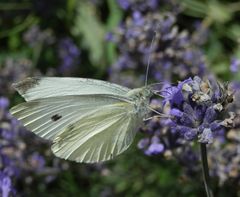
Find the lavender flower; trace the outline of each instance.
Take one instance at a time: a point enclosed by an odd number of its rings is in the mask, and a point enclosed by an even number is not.
[[[24,33],[23,38],[25,42],[29,44],[30,47],[35,47],[40,44],[45,44],[49,45],[54,43],[55,39],[51,30],[46,30],[42,31],[38,25],[33,25]]]
[[[153,12],[145,14],[134,10],[131,17],[128,17],[125,22],[121,24],[113,36],[111,36],[113,42],[116,42],[120,52],[120,56],[116,63],[110,68],[110,80],[118,83],[122,81],[126,85],[133,85],[131,84],[126,84],[126,78],[134,72],[138,72],[140,77],[138,79],[134,79],[136,85],[142,84],[144,79],[143,73],[144,75],[149,56],[151,59],[151,63],[149,77],[158,81],[171,81],[173,77],[183,79],[190,75],[196,75],[203,76],[206,72],[205,58],[202,51],[198,47],[192,36],[186,31],[180,31],[176,23],[176,15],[169,13],[163,13],[161,14]],[[156,32],[156,38],[151,50],[150,44],[155,34]]]
[[[7,58],[2,65],[0,65],[0,74],[0,95],[4,95],[7,96],[8,94],[12,94],[14,90],[11,87],[12,83],[23,79],[24,78],[32,74],[33,72],[32,67],[31,69],[32,63],[29,59],[19,59],[15,60],[11,58]]]
[[[11,116],[8,111],[8,107],[6,104],[8,103],[7,98],[2,97],[0,100],[2,105],[0,107],[0,138],[1,142],[0,157],[0,162],[1,164],[0,171],[2,171],[9,180],[1,183],[3,184],[5,193],[11,190],[7,190],[7,182],[10,188],[11,180],[15,182],[21,179],[22,184],[31,185],[34,179],[38,177],[37,174],[41,175],[42,179],[46,178],[50,176],[55,177],[60,172],[62,164],[60,162],[57,166],[53,166],[48,160],[48,165],[45,164],[47,163],[45,160],[50,157],[38,152],[36,152],[35,148],[45,144],[49,144],[49,143],[40,139],[24,129],[17,120],[12,117]],[[32,145],[35,144],[35,146]]]
[[[221,138],[217,138],[209,149],[208,155],[210,171],[211,176],[216,177],[220,186],[221,186],[225,183],[230,180],[234,181],[236,184],[240,185],[240,167],[239,169],[240,163],[240,139],[239,130],[235,129],[231,129],[224,138],[224,142]]]
[[[177,9],[179,5],[173,0],[117,0],[118,3],[121,8],[125,10],[130,10],[134,11],[137,10],[143,12],[150,11],[154,11],[158,10],[163,7],[168,6],[172,8],[174,10],[179,10]]]
[[[64,38],[66,39],[62,39],[59,44],[58,55],[60,59],[61,62],[60,67],[59,69],[60,73],[64,74],[71,73],[76,67],[76,66],[79,62],[79,58],[80,52],[78,48],[70,38]]]
[[[152,142],[146,151],[145,154],[150,155],[162,153],[164,150],[164,145],[162,143],[156,142]]]
[[[138,10],[144,11],[150,9],[150,10],[154,10],[157,9],[160,2],[159,0],[149,0],[145,1],[143,0],[139,1],[133,0],[119,0],[117,1],[121,8],[125,10],[129,9]]]
[[[8,60],[5,66],[1,67],[0,72],[0,86],[4,89],[1,89],[0,102],[0,176],[0,195],[3,196],[14,195],[14,193],[18,193],[17,182],[21,181],[21,184],[26,188],[33,183],[35,179],[41,179],[43,183],[48,181],[50,176],[52,181],[62,169],[66,169],[65,162],[54,161],[60,159],[51,159],[50,149],[49,151],[44,150],[43,145],[49,145],[49,143],[40,139],[22,127],[20,123],[14,118],[13,118],[9,112],[9,99],[5,96],[10,96],[12,93],[10,84],[11,84],[16,80],[20,80],[22,76],[25,78],[31,71],[30,67],[26,66],[29,64],[22,64],[22,66],[14,66],[17,62],[18,64],[22,61],[12,61]],[[36,147],[43,147],[37,151]]]
[[[147,156],[154,155],[161,155],[168,159],[173,158],[173,155],[179,154],[176,152],[179,152],[181,148],[189,146],[189,142],[182,138],[178,133],[174,131],[169,129],[169,120],[167,119],[163,119],[153,118],[146,124],[147,125],[140,130],[145,134],[145,137],[141,139],[138,143],[138,148],[142,150],[143,150],[144,154],[149,155]],[[154,99],[151,102],[151,107],[156,110],[157,110],[161,107],[161,103],[160,100]]]
[[[234,58],[232,58],[230,68],[231,72],[236,73],[239,71],[240,67],[240,59]]]
[[[186,80],[181,82],[176,86],[168,86],[163,89],[164,104],[166,107],[168,102],[169,108],[168,112],[171,117],[170,126],[174,131],[179,133],[185,139],[190,141],[198,138],[198,141],[202,143],[212,143],[214,136],[219,132],[221,132],[227,128],[233,127],[233,121],[236,116],[237,115],[233,112],[228,111],[228,104],[233,102],[233,94],[229,92],[228,85],[213,81],[203,80],[198,77],[194,77],[193,79],[190,78]]]

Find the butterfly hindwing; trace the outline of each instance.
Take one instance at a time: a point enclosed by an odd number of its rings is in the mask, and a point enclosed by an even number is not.
[[[85,95],[81,96],[69,96],[55,97],[39,99],[22,103],[12,108],[10,111],[12,115],[22,122],[25,127],[41,137],[47,139],[53,140],[55,136],[69,125],[73,124],[82,117],[86,116],[90,116],[95,110],[99,109],[104,110],[105,107],[116,103],[123,102],[128,102],[127,98],[121,97],[116,97],[109,95],[102,95],[92,96]]]
[[[52,146],[52,150],[56,156],[66,159],[72,160],[78,162],[92,163],[97,162],[105,161],[111,159],[126,150],[133,141],[137,128],[141,125],[139,125],[142,120],[138,118],[134,113],[133,104],[124,102],[120,102],[115,104],[104,107],[104,110],[100,109],[97,109],[90,114],[83,116],[75,123],[70,125],[54,139],[54,143]]]

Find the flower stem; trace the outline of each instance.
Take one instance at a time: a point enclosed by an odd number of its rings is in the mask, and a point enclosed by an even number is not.
[[[213,197],[213,195],[212,191],[210,187],[210,182],[209,171],[207,157],[207,151],[206,144],[204,143],[200,143],[201,155],[202,166],[203,174],[204,184],[207,196],[208,197]]]

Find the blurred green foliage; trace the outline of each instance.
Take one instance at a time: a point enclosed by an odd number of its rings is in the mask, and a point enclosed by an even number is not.
[[[50,29],[56,40],[66,37],[71,37],[82,51],[81,59],[78,76],[93,78],[103,78],[107,76],[107,68],[116,60],[117,54],[115,44],[105,41],[106,32],[113,31],[123,18],[124,14],[117,4],[115,0],[97,1],[72,0],[64,1],[54,1],[20,0],[22,1],[0,2],[0,68],[8,58],[16,59],[25,58],[32,60],[33,64],[36,68],[44,73],[50,68],[56,68],[58,64],[56,52],[57,45],[54,42],[51,46],[40,43],[32,48],[23,39],[23,35],[28,29],[34,25],[39,25],[42,30]],[[185,196],[191,197],[198,196],[203,196],[204,188],[199,175],[195,175],[195,179],[189,180],[183,177],[181,166],[175,161],[152,157],[144,156],[142,152],[136,149],[136,143],[124,154],[115,160],[102,165],[88,165],[72,163],[70,169],[61,173],[57,179],[47,187],[42,186],[38,188],[29,188],[28,196],[44,196],[49,197],[57,196],[61,197],[70,196],[112,196],[110,195],[131,197],[133,196],[146,197],[162,196],[166,197]],[[232,77],[229,71],[230,57],[235,56],[240,58],[239,46],[240,30],[239,18],[240,4],[238,1],[196,0],[184,0],[183,3],[185,9],[181,16],[187,18],[190,23],[196,20],[203,20],[210,31],[209,38],[204,46],[205,52],[211,69],[223,79],[228,80]],[[225,192],[220,190],[219,196],[227,196],[227,188]],[[234,78],[240,79],[239,75]]]
[[[190,16],[194,18],[203,20],[203,24],[205,24],[206,28],[209,28],[209,37],[205,47],[206,54],[211,70],[225,80],[230,80],[231,76],[229,72],[230,58],[234,56],[239,57],[239,52],[240,24],[236,22],[239,20],[240,12],[240,2],[236,1],[228,1],[220,0],[222,1],[212,0],[208,1],[194,0],[183,0],[184,12],[187,16]]]

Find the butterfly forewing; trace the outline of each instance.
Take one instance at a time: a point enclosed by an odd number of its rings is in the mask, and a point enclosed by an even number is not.
[[[14,88],[24,97],[26,101],[34,100],[36,99],[54,97],[72,95],[89,95],[104,94],[117,95],[121,96],[126,94],[129,90],[128,88],[115,84],[104,81],[92,79],[82,78],[73,78],[43,77],[35,77],[31,78],[27,78],[20,82],[13,84]]]

